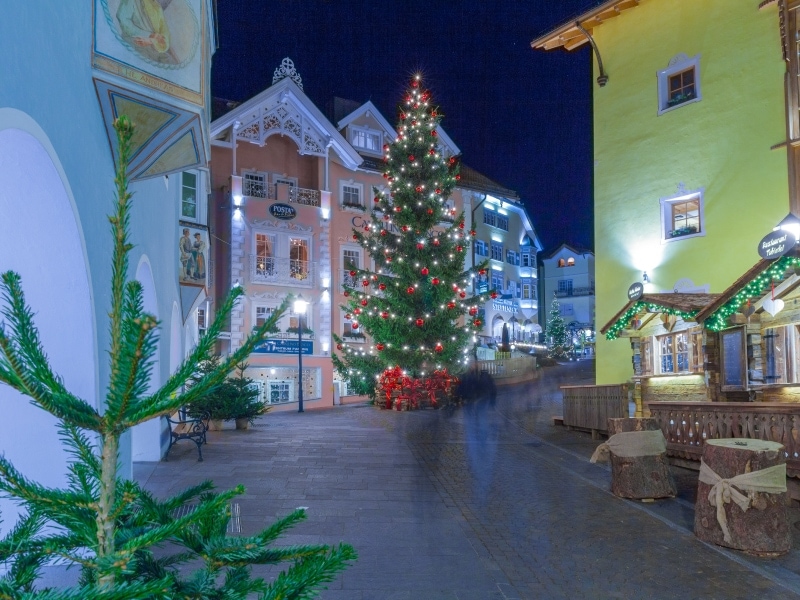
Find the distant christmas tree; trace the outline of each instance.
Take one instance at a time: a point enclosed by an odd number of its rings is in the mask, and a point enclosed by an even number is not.
[[[566,328],[560,312],[560,305],[554,293],[548,318],[546,335],[546,339],[549,349],[549,355],[553,358],[567,358],[567,353],[568,338]]]
[[[349,273],[355,285],[344,287],[349,303],[343,307],[354,331],[367,333],[372,345],[346,343],[335,335],[339,355],[334,354],[333,361],[338,371],[359,393],[372,393],[379,373],[398,366],[411,378],[428,378],[433,371],[457,371],[465,364],[466,351],[482,324],[478,317],[478,308],[487,298],[468,297],[467,290],[473,272],[464,270],[464,260],[474,231],[466,232],[463,213],[457,215],[446,203],[459,178],[459,164],[455,157],[446,158],[439,146],[437,128],[443,115],[431,102],[431,93],[421,87],[421,78],[417,75],[411,81],[399,111],[398,138],[390,145],[384,146],[385,178],[388,185],[383,189],[375,188],[371,220],[361,229],[354,229],[353,239],[364,247],[374,261],[375,270],[352,268]]]

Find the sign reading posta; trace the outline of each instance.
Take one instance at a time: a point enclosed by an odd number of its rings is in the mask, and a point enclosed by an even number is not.
[[[274,217],[281,220],[292,220],[297,216],[297,212],[295,208],[287,204],[279,203],[270,205],[268,212]]]
[[[628,299],[632,301],[641,298],[644,292],[644,288],[643,284],[639,282],[634,282],[628,289]]]
[[[768,233],[759,243],[758,248],[758,252],[762,259],[775,260],[787,254],[795,245],[797,241],[793,233],[783,230],[778,230]]]

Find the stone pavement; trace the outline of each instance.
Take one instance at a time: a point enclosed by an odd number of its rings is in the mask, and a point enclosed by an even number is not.
[[[696,473],[676,468],[680,497],[651,504],[620,500],[609,494],[609,469],[587,462],[596,444],[588,435],[552,426],[552,416],[561,413],[559,384],[592,382],[592,361],[544,369],[543,378],[531,384],[501,388],[495,405],[485,402],[451,411],[388,412],[365,406],[339,407],[324,411],[267,414],[252,430],[211,432],[202,463],[197,463],[194,444],[183,443],[173,448],[169,462],[135,464],[134,476],[158,495],[174,493],[209,477],[222,489],[243,483],[248,492],[238,500],[242,533],[250,533],[299,506],[308,507],[308,519],[283,539],[284,544],[349,542],[357,549],[360,558],[318,596],[324,600],[455,600],[657,598],[756,599],[800,597],[800,543],[786,557],[762,560],[697,541],[692,532]],[[800,520],[800,511],[792,510],[793,519]]]

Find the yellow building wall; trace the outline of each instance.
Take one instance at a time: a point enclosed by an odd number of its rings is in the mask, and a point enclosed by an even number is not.
[[[645,288],[649,292],[671,291],[678,280],[688,278],[698,287],[709,283],[711,292],[721,292],[758,260],[757,242],[789,212],[786,150],[769,148],[785,140],[784,77],[777,8],[772,6],[759,10],[752,0],[644,0],[639,6],[603,23],[593,31],[609,80],[603,89],[593,83],[594,105],[596,288],[598,328],[609,320],[627,301],[626,289],[646,271],[651,281]],[[700,54],[699,78],[702,99],[658,116],[657,74],[680,52],[691,58]],[[661,198],[675,196],[681,183],[687,191],[704,188],[704,236],[661,242]],[[627,339],[608,341],[597,335],[597,384],[623,382],[632,376],[631,351]]]

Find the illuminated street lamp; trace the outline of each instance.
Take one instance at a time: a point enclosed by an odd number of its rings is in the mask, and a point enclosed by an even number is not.
[[[304,412],[303,401],[303,383],[302,379],[303,375],[302,370],[302,341],[303,319],[307,309],[308,303],[300,294],[294,301],[294,311],[298,316],[298,362],[299,366],[298,387],[298,395],[299,405],[298,412]]]

